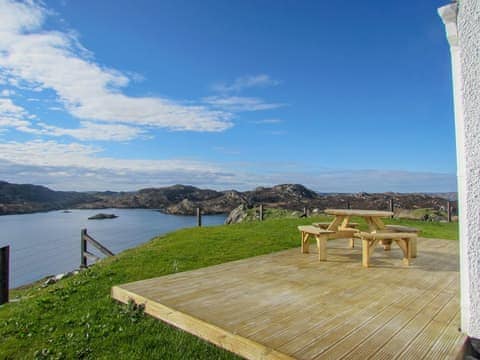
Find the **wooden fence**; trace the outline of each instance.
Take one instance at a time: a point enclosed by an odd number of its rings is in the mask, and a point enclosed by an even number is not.
[[[447,218],[448,222],[452,222],[452,215],[455,209],[450,200],[446,200],[446,205],[445,210],[447,214]],[[258,218],[261,222],[264,220],[265,206],[266,205],[260,204],[258,206]],[[393,213],[395,209],[395,203],[393,198],[389,198],[386,205],[389,211]],[[306,206],[303,209],[303,213],[300,217],[309,217],[311,214],[310,208]],[[352,205],[350,201],[346,201],[345,206],[346,209],[352,209]],[[392,214],[391,218],[395,217]]]
[[[88,265],[88,260],[97,261],[101,258],[87,250],[88,243],[97,249],[103,254],[108,257],[109,256],[114,256],[114,253],[93,238],[87,233],[87,229],[81,229],[81,260],[80,267],[85,269]]]

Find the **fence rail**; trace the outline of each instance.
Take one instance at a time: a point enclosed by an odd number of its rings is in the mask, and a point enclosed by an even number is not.
[[[99,242],[92,237],[87,233],[87,229],[81,229],[81,260],[80,267],[85,269],[88,265],[88,260],[95,261],[100,260],[100,257],[94,254],[88,250],[88,244],[90,244],[98,250],[107,257],[114,256],[114,253],[104,246]]]

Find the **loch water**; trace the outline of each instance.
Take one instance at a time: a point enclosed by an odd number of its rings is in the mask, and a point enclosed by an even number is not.
[[[116,209],[84,210],[75,209],[67,211],[62,210],[30,214],[0,216],[0,247],[10,245],[10,287],[13,288],[36,281],[47,276],[66,272],[78,268],[80,264],[80,237],[81,229],[86,228],[89,234],[105,246],[115,254],[148,241],[156,236],[179,229],[196,226],[196,216],[182,216],[165,214],[155,210],[141,209]],[[224,223],[226,215],[210,215],[202,217],[202,226],[208,226],[219,225]],[[116,219],[92,220],[87,218],[98,213],[109,213],[117,215]]]

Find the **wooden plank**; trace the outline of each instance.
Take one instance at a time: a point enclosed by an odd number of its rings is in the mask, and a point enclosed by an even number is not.
[[[463,357],[458,357],[462,352],[467,337],[466,335],[462,335],[458,329],[460,322],[460,315],[458,311],[445,328],[443,332],[436,338],[432,346],[424,358],[426,360],[449,359],[463,359]]]
[[[334,231],[327,230],[323,229],[310,225],[300,225],[302,226],[298,226],[298,230],[304,233],[315,234],[313,235],[325,234],[334,233]]]
[[[416,228],[398,225],[385,225],[385,228],[388,230],[392,230],[394,231],[407,233],[410,232],[415,233],[419,233],[422,231]]]
[[[87,234],[86,233],[83,235],[89,244],[90,243],[92,245],[104,254],[104,255],[109,256],[114,256],[114,253],[104,246]]]
[[[316,345],[303,349],[301,353],[305,358],[320,358],[337,359],[346,357],[352,354],[357,355],[354,348],[380,331],[384,327],[387,322],[392,320],[400,315],[404,309],[413,305],[418,306],[418,304],[424,301],[425,295],[429,293],[430,289],[427,289],[419,294],[412,290],[403,293],[391,302],[384,302],[371,312],[371,316],[364,317],[365,321],[359,322],[359,318],[355,315],[355,320],[350,322],[348,321],[340,328],[336,330],[336,333],[330,334],[326,337],[318,338]]]
[[[293,358],[256,342],[228,332],[221,328],[199,319],[180,312],[161,304],[155,302],[134,293],[125,290],[119,287],[112,287],[112,297],[117,300],[127,304],[130,299],[139,304],[145,305],[145,313],[188,332],[205,340],[239,355],[250,359],[281,360],[292,360]]]
[[[393,213],[389,211],[366,210],[356,209],[325,209],[324,212],[329,215],[344,216],[348,216],[371,217],[389,217],[393,215]]]
[[[385,225],[384,224],[380,218],[381,217],[372,216],[371,218],[373,223],[374,223],[377,229],[381,230],[385,229]]]
[[[377,332],[379,336],[371,336],[359,346],[350,355],[345,357],[345,359],[371,358],[380,359],[392,359],[397,350],[401,350],[401,344],[408,344],[408,341],[416,336],[420,327],[424,324],[425,318],[422,313],[429,310],[434,312],[437,311],[450,296],[447,298],[443,289],[451,285],[451,281],[445,283],[430,296],[426,295],[419,298],[415,307],[405,308],[396,316],[389,321],[385,322],[381,329]],[[411,330],[410,334],[407,330]],[[402,335],[409,334],[406,336]]]
[[[339,227],[342,223],[345,217],[344,215],[337,215],[327,228],[327,230],[336,231],[337,231]]]
[[[435,350],[446,358],[453,353],[462,336],[457,330],[458,325],[452,318],[458,319],[458,256],[458,251],[456,242],[431,239],[418,239],[419,252],[425,251],[410,268],[397,266],[402,251],[395,246],[391,252],[378,251],[373,255],[376,266],[370,269],[363,269],[361,265],[361,250],[349,248],[347,238],[329,242],[329,261],[319,263],[317,253],[301,254],[297,248],[181,273],[119,286],[127,302],[129,294],[138,296],[135,301],[144,302],[162,310],[156,316],[172,324],[191,328],[190,332],[232,351],[245,347],[249,349],[240,355],[250,359],[256,359],[274,352],[291,358],[306,359],[326,359],[343,358],[362,359],[374,355],[412,358],[416,353],[425,355]],[[168,314],[176,312],[174,323]],[[255,345],[245,344],[245,339]]]
[[[97,261],[101,260],[101,258],[94,254],[87,251],[84,251],[83,254],[86,258],[92,261]]]
[[[397,358],[402,359],[417,359],[422,358],[430,352],[440,334],[444,333],[453,319],[457,318],[457,311],[459,307],[459,299],[455,296],[451,296],[449,302],[427,323],[425,327],[418,336],[414,337],[408,346],[402,352],[397,355]]]

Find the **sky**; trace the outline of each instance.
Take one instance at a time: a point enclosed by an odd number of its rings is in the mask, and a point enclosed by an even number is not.
[[[0,180],[44,185],[59,190],[133,190],[184,183],[204,188],[245,190],[285,183],[300,183],[318,192],[431,192],[456,191],[455,136],[449,50],[437,8],[446,4],[447,0],[397,1],[371,0],[358,1],[222,0],[80,1],[62,0],[21,2],[0,0]]]

